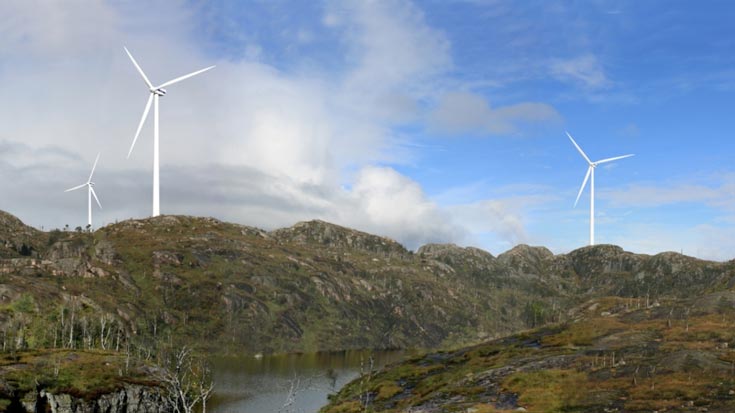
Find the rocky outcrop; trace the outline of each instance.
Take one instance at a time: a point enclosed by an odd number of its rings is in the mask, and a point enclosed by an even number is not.
[[[27,276],[45,273],[53,273],[57,270],[54,262],[48,260],[44,260],[33,258],[11,258],[9,259],[0,259],[0,274],[18,274]]]
[[[636,272],[645,256],[639,255],[624,251],[621,247],[613,245],[597,245],[580,248],[571,252],[567,255],[570,264],[575,272],[581,277],[585,278],[597,275],[605,274],[607,275],[624,272]]]
[[[376,254],[387,257],[406,257],[411,254],[399,243],[391,239],[370,234],[318,220],[313,220],[306,222],[300,222],[289,228],[275,230],[269,234],[280,241],[302,244],[316,244],[335,249],[351,249]]]
[[[113,392],[102,394],[92,398],[75,396],[67,393],[61,393],[55,394],[44,389],[34,394],[26,394],[19,402],[28,413],[39,412],[66,413],[95,413],[99,412],[114,413],[168,413],[172,411],[164,401],[163,392],[160,388],[152,386],[145,386],[133,384],[126,384],[120,389]]]
[[[522,244],[516,246],[510,250],[500,254],[497,258],[500,263],[514,271],[524,273],[539,274],[543,273],[545,269],[544,261],[555,256],[551,251],[544,247],[535,247]]]
[[[457,261],[465,259],[472,259],[489,263],[493,262],[495,259],[492,254],[482,249],[471,247],[460,247],[454,244],[428,244],[419,248],[417,252],[418,255],[442,260],[446,262],[453,261]]]
[[[46,235],[44,233],[24,224],[21,220],[14,216],[0,210],[0,258],[12,258],[24,256],[38,256],[38,251],[42,250]]]
[[[503,272],[500,264],[496,258],[488,252],[478,248],[470,247],[460,247],[454,244],[428,244],[418,248],[417,255],[423,260],[430,260],[429,264],[438,265],[438,269],[446,272],[463,274],[475,278],[486,279],[491,276],[496,276]]]

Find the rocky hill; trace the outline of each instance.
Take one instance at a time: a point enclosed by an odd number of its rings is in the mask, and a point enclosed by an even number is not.
[[[31,227],[25,225],[16,217],[0,210],[0,258],[10,258],[20,256],[31,256],[41,249],[46,238],[45,234]]]
[[[376,372],[367,373],[346,386],[322,409],[322,413],[377,412],[499,412],[503,411],[562,412],[735,412],[735,291],[724,291],[687,299],[666,299],[655,302],[631,298],[607,297],[591,300],[566,313],[569,320],[463,349],[424,354]]]
[[[194,343],[217,351],[268,352],[335,350],[358,348],[436,348],[470,344],[552,322],[568,320],[568,310],[588,300],[613,295],[653,302],[727,290],[735,280],[735,264],[710,262],[671,253],[650,256],[634,254],[613,246],[586,247],[558,256],[541,247],[519,246],[496,257],[479,249],[435,244],[424,246],[414,253],[392,240],[320,221],[311,221],[270,232],[207,218],[168,216],[119,222],[93,232],[61,231],[42,232],[26,226],[9,214],[1,213],[0,218],[0,331],[7,348],[59,347],[63,336],[70,345],[100,347],[114,335],[128,337],[143,349],[161,341]]]

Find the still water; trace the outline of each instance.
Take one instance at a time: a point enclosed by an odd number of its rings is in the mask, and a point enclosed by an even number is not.
[[[390,363],[400,361],[407,353],[400,351],[347,351],[348,352],[299,354],[268,356],[258,359],[251,357],[232,357],[215,359],[213,363],[214,371],[215,391],[208,405],[208,412],[221,413],[315,413],[327,403],[327,395],[335,393],[348,382],[358,377],[362,368],[367,371],[371,358],[376,369]]]

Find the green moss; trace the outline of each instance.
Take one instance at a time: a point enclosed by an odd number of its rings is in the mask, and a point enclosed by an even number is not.
[[[3,379],[21,394],[35,390],[39,385],[54,393],[67,393],[77,397],[93,399],[99,395],[111,392],[119,388],[126,382],[151,381],[142,363],[135,361],[128,367],[125,355],[119,353],[98,351],[44,350],[19,352],[14,355],[5,355],[0,361],[0,368],[4,369]]]
[[[575,371],[554,369],[531,372],[523,372],[514,374],[507,378],[503,383],[504,388],[519,395],[519,404],[534,412],[557,412],[567,410],[574,407],[582,399],[589,388],[586,374]]]
[[[376,400],[386,400],[391,398],[403,392],[403,388],[395,383],[392,384],[390,383],[379,385],[377,393]]]

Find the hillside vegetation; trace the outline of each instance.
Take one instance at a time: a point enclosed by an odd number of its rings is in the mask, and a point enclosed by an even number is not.
[[[735,291],[705,294],[695,299],[665,300],[646,306],[645,300],[615,297],[591,300],[570,313],[570,320],[458,350],[429,353],[389,367],[380,372],[367,374],[344,387],[321,412],[325,413],[370,412],[490,412],[513,411],[548,412],[735,412]]]
[[[735,272],[733,263],[714,263],[669,252],[653,256],[633,254],[609,245],[582,248],[560,256],[540,247],[518,246],[496,257],[480,249],[432,244],[413,252],[391,240],[316,220],[269,232],[207,218],[169,216],[120,222],[92,232],[62,231],[41,232],[26,226],[9,214],[0,213],[0,327],[4,348],[117,348],[129,338],[143,352],[159,343],[191,343],[220,352],[247,353],[334,350],[358,348],[443,348],[476,343],[551,322],[568,321],[568,310],[592,298],[615,295],[652,302],[686,297],[731,288]]]

